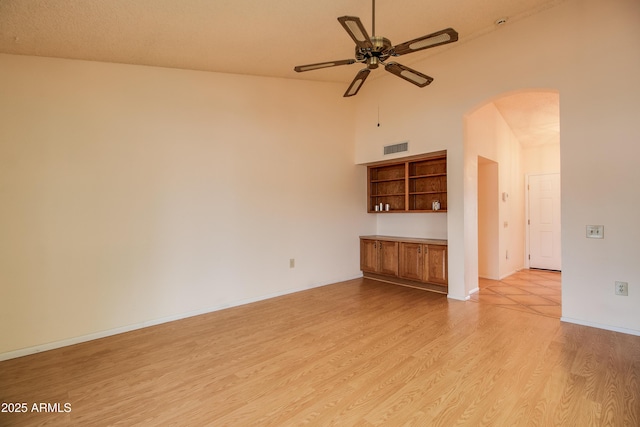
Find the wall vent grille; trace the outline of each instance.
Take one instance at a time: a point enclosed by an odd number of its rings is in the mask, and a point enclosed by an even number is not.
[[[404,152],[408,151],[408,142],[404,142],[395,144],[392,145],[384,146],[384,155],[394,154],[395,153]]]

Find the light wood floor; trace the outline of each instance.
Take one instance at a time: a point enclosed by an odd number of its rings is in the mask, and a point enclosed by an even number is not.
[[[561,272],[527,269],[515,273],[501,280],[479,279],[479,291],[471,295],[470,300],[478,303],[494,305],[510,309],[557,318],[561,318]]]
[[[343,426],[456,426],[640,426],[640,337],[563,323],[556,319],[490,305],[450,300],[439,294],[362,279],[358,279],[294,294],[0,363],[0,402],[58,402],[71,404],[71,413],[0,414],[1,426],[62,425],[87,426],[117,425],[244,426],[332,425]]]

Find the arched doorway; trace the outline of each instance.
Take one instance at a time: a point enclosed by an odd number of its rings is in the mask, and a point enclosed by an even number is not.
[[[465,219],[465,246],[470,245],[465,262],[469,283],[465,284],[469,296],[479,290],[479,277],[494,280],[500,280],[529,267],[529,197],[527,186],[530,176],[560,173],[559,93],[552,90],[527,90],[504,94],[490,100],[474,109],[465,116],[465,147],[464,151],[465,171],[465,204],[470,203],[475,207]]]

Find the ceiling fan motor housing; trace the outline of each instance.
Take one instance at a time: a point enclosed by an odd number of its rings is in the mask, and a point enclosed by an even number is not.
[[[390,40],[384,37],[375,36],[370,38],[371,42],[373,46],[370,48],[363,48],[356,46],[355,51],[355,57],[357,62],[366,63],[369,69],[374,69],[378,67],[379,63],[384,61],[393,55],[392,46]]]

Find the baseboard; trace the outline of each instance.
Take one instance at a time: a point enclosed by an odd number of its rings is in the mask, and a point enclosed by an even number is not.
[[[631,329],[623,328],[607,325],[576,319],[566,317],[562,316],[560,320],[563,322],[570,323],[601,329],[627,334],[631,335],[640,336],[640,331]]]
[[[500,277],[499,280],[502,280],[520,271],[522,271],[520,268],[519,270],[515,270]]]
[[[479,292],[480,288],[478,287],[475,288],[469,291],[469,295]]]
[[[103,338],[161,324],[184,319],[217,311],[225,309],[244,305],[314,288],[356,279],[362,277],[362,273],[355,276],[341,280],[312,284],[303,288],[298,288],[267,294],[257,297],[244,299],[228,304],[224,304],[193,311],[146,321],[134,324],[89,334],[44,344],[34,346],[8,352],[0,353],[0,362],[7,360],[25,356]]]

